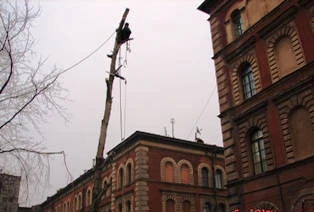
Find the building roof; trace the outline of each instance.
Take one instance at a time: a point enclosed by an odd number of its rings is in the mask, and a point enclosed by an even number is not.
[[[231,0],[205,0],[198,8],[199,10],[208,14],[212,14],[211,15],[224,4],[230,1]]]
[[[108,156],[114,152],[120,152],[121,150],[126,148],[132,145],[137,142],[137,141],[142,140],[165,144],[184,147],[188,147],[193,149],[197,149],[210,151],[214,151],[217,153],[223,153],[223,147],[217,146],[216,145],[204,144],[199,142],[191,141],[165,136],[154,134],[149,133],[140,131],[137,131],[116,146],[111,150],[108,152]]]
[[[174,146],[187,147],[187,148],[218,153],[223,154],[223,147],[201,143],[199,142],[185,140],[154,134],[149,133],[145,132],[137,131],[117,145],[106,154],[108,155],[106,158],[104,164],[106,167],[111,161],[111,156],[116,153],[120,152],[129,147],[135,144],[139,141],[148,141],[161,144],[174,145]],[[83,181],[93,176],[94,170],[95,169],[91,168],[72,182],[67,185],[63,188],[59,189],[53,196],[47,197],[46,201],[43,202],[42,205],[43,206],[47,205],[57,199],[62,195],[74,188]]]

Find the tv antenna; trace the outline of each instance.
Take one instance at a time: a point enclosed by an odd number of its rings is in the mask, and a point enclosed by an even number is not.
[[[176,119],[172,118],[171,117],[170,122],[172,126],[172,136],[174,139],[174,128],[175,120]]]

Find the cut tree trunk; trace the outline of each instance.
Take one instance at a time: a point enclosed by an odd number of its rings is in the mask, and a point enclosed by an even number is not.
[[[96,163],[94,169],[94,185],[93,189],[92,208],[92,212],[96,212],[98,211],[101,198],[104,192],[108,188],[102,188],[102,176],[101,176],[103,168],[104,162],[104,150],[106,139],[108,126],[111,112],[112,104],[112,91],[114,79],[116,72],[116,63],[117,55],[122,44],[119,41],[119,37],[129,11],[128,7],[124,13],[121,20],[118,28],[116,31],[116,37],[112,55],[111,59],[110,72],[109,77],[106,81],[107,88],[106,99],[105,110],[103,119],[101,124],[101,128],[98,146],[96,157]]]

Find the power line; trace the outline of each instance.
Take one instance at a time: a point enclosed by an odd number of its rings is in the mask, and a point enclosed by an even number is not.
[[[60,75],[72,69],[80,64],[86,60],[102,48],[112,37],[115,33],[117,31],[115,31],[103,42],[94,50],[89,54],[80,60],[69,67],[65,69],[60,72],[59,71],[59,75]]]
[[[187,137],[189,138],[191,135],[194,129],[198,123],[206,109],[213,95],[216,88],[216,85],[215,85],[212,90],[205,104],[205,105],[199,115],[190,131]]]
[[[94,50],[86,56],[77,62],[65,69],[57,73],[50,73],[42,80],[45,81],[54,80],[60,76],[62,74],[74,68],[86,60],[102,48],[112,37],[116,32],[115,30],[108,38],[104,41]],[[3,97],[5,98],[0,99],[0,103],[2,101],[4,101],[10,98],[15,98],[14,95],[18,95],[21,91],[22,92],[26,95],[26,94],[33,93],[33,87],[32,85],[28,85],[26,86],[12,94],[10,94],[14,96]]]

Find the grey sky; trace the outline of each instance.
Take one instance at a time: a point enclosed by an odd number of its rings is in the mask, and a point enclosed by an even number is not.
[[[209,26],[206,20],[209,17],[196,9],[203,1],[199,0],[122,1],[118,0],[40,0],[41,15],[35,22],[33,28],[33,34],[36,40],[36,51],[44,57],[48,57],[47,67],[56,64],[58,68],[65,69],[80,60],[96,48],[115,31],[126,7],[131,8],[127,20],[132,31],[131,53],[127,55],[127,67],[122,70],[122,75],[127,78],[126,118],[126,137],[137,130],[164,135],[164,126],[171,135],[170,119],[175,117],[175,137],[190,140],[194,139],[195,125],[202,129],[202,138],[206,143],[222,145],[220,122],[217,116],[219,112],[215,78],[211,49]],[[82,174],[84,170],[91,168],[93,158],[95,157],[101,122],[103,116],[106,89],[105,80],[108,74],[110,61],[106,56],[113,47],[114,36],[100,51],[78,66],[62,75],[61,79],[63,85],[68,91],[70,101],[65,104],[69,115],[69,122],[65,123],[63,119],[52,113],[48,118],[48,122],[41,126],[44,137],[44,144],[48,150],[62,150],[66,152],[68,165],[74,178]],[[52,195],[60,188],[69,183],[61,158],[56,157],[51,162],[51,171],[50,184],[41,198],[33,198],[31,204],[38,203],[46,199],[47,195]],[[119,81],[115,79],[113,107],[105,150],[107,152],[120,142]],[[123,109],[125,102],[125,86],[122,82],[122,89]],[[124,55],[125,46],[121,48]]]

